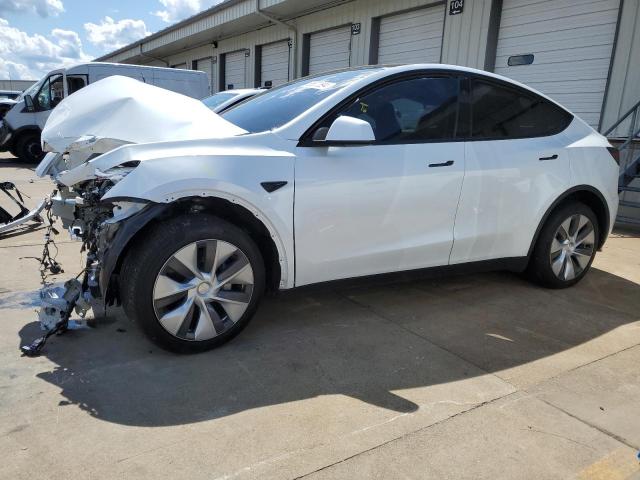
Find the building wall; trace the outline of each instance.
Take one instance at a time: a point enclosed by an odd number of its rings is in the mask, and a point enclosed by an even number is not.
[[[0,80],[0,89],[7,90],[17,90],[21,91],[24,90],[35,83],[37,80]]]
[[[162,58],[171,65],[186,63],[190,69],[193,61],[210,56],[214,58],[214,91],[218,88],[220,55],[242,49],[248,49],[250,56],[247,66],[247,76],[250,85],[255,77],[255,46],[291,38],[293,43],[290,61],[295,78],[302,74],[303,58],[303,39],[306,34],[354,23],[361,23],[361,33],[352,37],[351,66],[369,64],[373,24],[377,17],[421,7],[440,4],[447,9],[449,1],[419,0],[353,0],[326,3],[330,6],[322,10],[286,20],[298,30],[296,36],[293,30],[280,25],[268,26],[218,41],[218,48],[214,48],[212,37],[209,43],[204,38],[205,45],[177,52]],[[446,11],[441,58],[441,62],[478,68],[492,68],[495,52],[495,42],[502,0],[466,0],[463,13],[451,16]],[[626,110],[640,99],[640,2],[636,0],[622,0],[622,10],[602,121],[603,129],[610,125]],[[255,15],[255,0],[238,0],[226,8],[182,26],[144,45],[143,49],[146,53],[159,46],[183,39],[226,22],[238,21],[247,15]],[[108,61],[126,61],[137,56],[141,47],[135,47],[108,58]],[[286,3],[282,0],[261,0],[262,9]],[[163,66],[163,62],[149,59],[145,64]],[[305,4],[321,4],[319,0],[304,0]]]
[[[486,58],[490,17],[493,0],[474,0],[465,2],[464,10],[462,14],[450,16],[447,11],[445,19],[445,26],[443,46],[442,62],[456,65],[460,65],[480,69],[484,69]]]
[[[616,120],[640,100],[640,2],[636,0],[623,0],[617,40],[602,120],[602,131],[606,130],[617,121]],[[612,134],[620,136],[627,134],[630,123],[628,119]],[[640,118],[636,124],[640,126]]]
[[[210,56],[214,57],[214,78],[219,79],[219,62],[222,54],[248,48],[250,55],[247,74],[249,79],[255,78],[255,46],[292,38],[291,60],[292,72],[295,63],[296,78],[302,75],[303,54],[302,43],[306,34],[355,23],[361,23],[361,33],[352,37],[351,66],[365,65],[369,63],[373,20],[381,16],[427,6],[441,5],[446,8],[445,1],[415,0],[356,0],[286,21],[297,28],[297,37],[292,30],[280,25],[274,25],[218,41],[218,48],[213,48],[213,43],[173,54],[163,59],[171,65],[186,63],[189,69],[194,60]],[[442,62],[479,68],[484,68],[488,30],[492,0],[468,0],[463,14],[453,16],[445,15],[445,21],[442,54]],[[138,51],[133,49],[108,59],[110,61],[123,61]],[[147,65],[164,66],[162,62],[149,59]]]

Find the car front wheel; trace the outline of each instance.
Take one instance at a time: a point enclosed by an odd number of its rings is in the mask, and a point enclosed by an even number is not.
[[[599,235],[597,218],[591,209],[582,203],[574,202],[562,207],[553,212],[547,220],[541,231],[528,267],[528,273],[533,280],[542,285],[549,288],[564,288],[574,285],[584,277],[590,268],[595,257]]]
[[[14,153],[22,162],[33,164],[39,163],[43,159],[45,154],[42,150],[40,142],[40,134],[35,132],[31,133],[26,133],[17,139]]]
[[[211,349],[233,338],[248,324],[256,309],[264,289],[264,264],[259,250],[248,234],[231,224],[213,216],[199,214],[181,216],[160,224],[151,230],[128,254],[123,267],[121,296],[126,312],[133,317],[151,339],[162,347],[172,351],[190,353]]]

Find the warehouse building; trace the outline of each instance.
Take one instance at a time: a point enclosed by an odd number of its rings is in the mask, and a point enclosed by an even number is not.
[[[209,75],[212,92],[233,88],[277,85],[295,78],[328,70],[365,64],[434,62],[462,65],[488,70],[519,80],[553,97],[599,129],[611,124],[640,98],[640,2],[636,0],[452,0],[436,2],[425,0],[227,0],[201,13],[137,42],[102,57],[97,60],[203,70]]]
[[[26,89],[32,85],[37,81],[33,80],[20,80],[4,79],[0,79],[0,90],[7,90],[22,91]]]

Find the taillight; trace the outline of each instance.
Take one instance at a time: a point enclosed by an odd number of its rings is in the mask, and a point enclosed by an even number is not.
[[[613,158],[615,162],[619,165],[620,165],[620,152],[617,148],[613,147],[607,147],[607,149]]]

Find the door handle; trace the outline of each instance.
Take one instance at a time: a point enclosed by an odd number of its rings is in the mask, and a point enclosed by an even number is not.
[[[541,161],[554,160],[558,158],[558,156],[559,155],[555,154],[554,155],[546,157],[540,157],[539,160]]]
[[[454,160],[450,160],[442,163],[433,163],[429,164],[429,167],[443,167],[450,166],[454,164]]]

